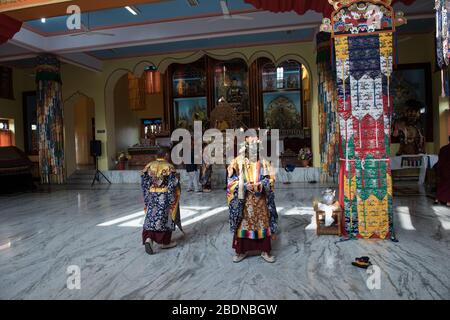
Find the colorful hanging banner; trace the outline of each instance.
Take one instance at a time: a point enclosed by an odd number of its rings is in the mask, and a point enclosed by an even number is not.
[[[321,30],[330,30],[334,39],[337,94],[337,107],[340,137],[339,186],[341,203],[345,213],[345,232],[349,237],[380,238],[394,237],[393,229],[392,184],[389,156],[390,152],[390,117],[392,110],[392,99],[390,95],[390,83],[393,66],[393,37],[396,26],[407,22],[401,13],[396,16],[390,5],[391,1],[374,0],[368,1],[345,0],[333,2],[335,9],[331,19],[325,19]]]
[[[338,151],[339,139],[339,129],[338,116],[336,111],[337,102],[335,73],[333,69],[332,56],[332,43],[331,34],[324,32],[319,32],[316,38],[317,57],[316,61],[318,68],[318,83],[319,105],[319,116],[321,165],[321,182],[329,181],[329,178],[336,179],[338,174],[339,155]]]

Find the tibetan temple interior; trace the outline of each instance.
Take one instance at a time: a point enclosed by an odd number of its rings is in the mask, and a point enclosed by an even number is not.
[[[450,0],[117,0],[71,0],[0,0],[0,300],[44,299],[247,300],[446,300],[450,299],[450,49]],[[258,155],[252,160],[252,146],[258,146]]]

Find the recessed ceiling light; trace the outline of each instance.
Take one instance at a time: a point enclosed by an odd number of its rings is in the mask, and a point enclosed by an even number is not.
[[[46,23],[46,18],[41,18],[41,23]]]
[[[137,7],[131,6],[126,6],[125,8],[132,14],[136,16],[137,15],[140,13],[139,9],[135,8]]]

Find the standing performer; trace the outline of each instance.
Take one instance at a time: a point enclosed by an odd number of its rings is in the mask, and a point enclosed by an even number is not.
[[[211,160],[205,151],[207,144],[204,144],[203,149],[203,161],[201,166],[200,183],[201,183],[203,192],[207,193],[211,192],[211,185],[212,171],[212,167]]]
[[[252,162],[248,156],[239,155],[231,163],[228,168],[228,177],[227,198],[229,206],[230,220],[230,227],[234,235],[233,240],[233,248],[237,254],[233,257],[233,262],[239,262],[246,258],[248,251],[260,251],[263,259],[267,262],[271,263],[275,262],[275,257],[270,255],[271,247],[271,238],[275,241],[275,234],[277,230],[277,224],[278,216],[274,200],[274,176],[272,168],[268,161],[258,159]],[[256,138],[248,138],[248,144],[257,143]]]
[[[167,161],[168,153],[168,149],[160,149],[156,160],[149,163],[144,169],[141,176],[141,186],[143,191],[146,217],[144,223],[142,236],[145,247],[145,251],[149,254],[153,254],[153,242],[160,244],[162,249],[167,249],[175,247],[177,243],[171,240],[172,232],[175,231],[175,226],[178,226],[182,231],[180,220],[179,201],[181,192],[179,184],[179,180],[174,166]]]

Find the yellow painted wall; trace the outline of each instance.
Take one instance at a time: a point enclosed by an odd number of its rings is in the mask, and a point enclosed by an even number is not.
[[[440,147],[448,143],[448,136],[446,139],[444,134],[448,131],[447,126],[447,114],[445,110],[448,109],[448,102],[441,103],[440,98],[441,89],[440,72],[435,72],[435,43],[434,34],[430,33],[429,34],[411,35],[405,35],[398,38],[398,46],[399,64],[421,63],[431,63],[432,81],[432,99],[433,119],[433,142],[428,142],[426,146],[426,152],[435,154],[439,152]],[[399,145],[397,144],[392,144],[392,154],[394,154],[398,151]]]
[[[76,164],[80,165],[84,165],[93,164],[93,160],[90,154],[90,142],[93,138],[92,131],[92,120],[95,116],[95,109],[93,100],[83,96],[82,95],[74,107],[75,115],[74,123],[75,139],[76,160]],[[66,123],[68,120],[66,118]]]
[[[147,57],[114,60],[105,62],[102,74],[105,89],[105,104],[96,103],[96,116],[101,115],[96,120],[99,125],[104,125],[107,129],[107,140],[108,157],[114,157],[119,150],[116,150],[116,144],[110,141],[112,136],[116,138],[114,103],[115,100],[122,101],[121,104],[125,104],[125,96],[123,93],[124,83],[119,84],[121,94],[118,97],[114,96],[114,89],[117,83],[124,80],[121,79],[126,72],[133,72],[137,75],[141,75],[146,63],[151,63],[157,66],[163,73],[165,67],[174,62],[189,62],[194,61],[206,54],[218,59],[222,58],[239,57],[249,62],[251,62],[258,57],[263,56],[268,57],[277,62],[292,58],[300,61],[306,66],[311,76],[311,115],[313,124],[318,122],[317,91],[317,73],[315,61],[315,46],[313,42],[297,43],[236,48],[211,50],[196,52],[188,52],[165,55],[158,55]],[[154,97],[150,105],[150,109],[142,113],[137,112],[135,116],[139,119],[147,112],[153,116],[163,111],[163,102],[162,97]],[[312,125],[312,136],[313,153],[319,155],[319,147],[318,126]],[[100,167],[104,170],[111,165],[110,159],[103,157],[100,160]],[[319,157],[314,157],[314,165],[319,167],[320,161]],[[113,99],[108,99],[108,95],[113,95]]]
[[[13,78],[14,100],[4,99],[0,99],[0,118],[10,119],[14,120],[14,128],[15,145],[19,148],[23,150],[24,148],[23,108],[22,101],[22,92],[36,90],[33,74],[33,70],[13,68]]]
[[[62,68],[63,92],[63,100],[66,101],[78,91],[94,100],[95,107],[96,129],[96,138],[102,141],[103,155],[99,159],[100,170],[106,170],[111,167],[113,158],[117,153],[115,141],[117,137],[115,130],[116,116],[114,109],[115,102],[125,105],[126,95],[122,92],[125,87],[122,78],[127,72],[133,72],[137,75],[141,75],[145,66],[150,63],[154,64],[162,70],[171,63],[177,61],[187,62],[194,61],[203,55],[208,54],[215,58],[228,57],[239,57],[251,62],[259,56],[266,56],[278,62],[291,58],[299,59],[307,68],[311,76],[311,95],[312,139],[313,151],[314,155],[319,155],[317,80],[317,71],[315,61],[315,46],[313,42],[297,43],[236,48],[201,51],[197,53],[189,52],[105,61],[101,73],[86,70],[72,65],[64,64]],[[401,36],[398,50],[399,56],[399,63],[412,63],[431,62],[433,71],[434,61],[434,39],[433,34]],[[18,135],[18,145],[23,147],[23,127],[21,101],[21,91],[35,89],[31,78],[31,88],[26,80],[28,71],[20,70],[15,73],[14,79],[16,96],[15,102],[0,99],[0,117],[11,117],[15,119]],[[440,82],[439,73],[433,73],[433,110],[435,110],[434,123],[434,142],[427,145],[427,151],[434,153],[438,151],[440,146],[446,143],[445,139],[448,131],[448,122],[446,114],[445,102],[439,104]],[[163,113],[163,96],[147,97],[147,107],[145,111],[140,111],[133,114],[134,119],[157,116]],[[74,148],[70,147],[66,152],[66,158],[74,158]],[[73,112],[65,112],[65,121],[72,121],[74,116]],[[114,96],[114,87],[119,86],[120,97]],[[316,156],[314,160],[314,166],[319,167],[320,159]],[[70,130],[69,136],[65,140],[74,138],[74,130]],[[393,145],[393,154],[398,150],[398,146]]]

